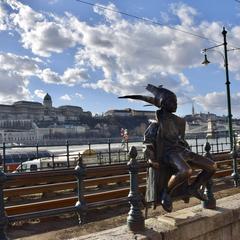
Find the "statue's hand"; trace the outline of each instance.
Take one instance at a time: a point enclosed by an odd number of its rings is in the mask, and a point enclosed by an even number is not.
[[[159,169],[160,167],[159,163],[151,160],[149,158],[148,162],[150,165],[152,167],[156,169]]]

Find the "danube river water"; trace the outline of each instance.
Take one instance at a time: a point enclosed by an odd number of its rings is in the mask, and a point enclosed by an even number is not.
[[[216,139],[187,139],[187,141],[190,146],[194,152],[202,152],[200,151],[204,146],[204,144],[208,141],[210,144],[212,148],[212,152],[222,151],[227,150],[229,150],[230,147],[229,138],[220,138]],[[83,153],[85,150],[90,149],[95,151],[96,152],[105,151],[105,152],[109,150],[109,144],[107,143],[105,144],[93,144],[73,145],[69,145],[69,152],[78,152]],[[38,149],[41,150],[47,150],[57,155],[65,154],[67,151],[67,146],[39,146]],[[127,150],[127,144],[123,145],[122,143],[111,143],[110,146],[111,151],[122,150]],[[9,152],[16,151],[18,152],[24,149],[24,151],[32,151],[37,148],[35,147],[15,147],[10,150],[10,148],[7,148],[11,151]],[[143,148],[143,143],[141,142],[129,142],[128,144],[128,148],[132,147],[130,146],[134,146],[139,149]]]
[[[40,153],[44,150],[48,151],[52,157],[48,158],[49,160],[54,158],[55,160],[68,161],[66,160],[72,161],[77,158],[79,153],[82,154],[85,164],[105,164],[119,162],[128,161],[128,156],[127,151],[131,146],[135,146],[138,151],[138,157],[141,158],[143,157],[143,150],[142,152],[144,146],[142,142],[129,142],[128,145],[120,143],[91,144],[60,146],[48,146],[28,147],[21,147],[7,148],[5,152],[6,155],[10,155],[17,152],[18,153],[37,152],[39,152],[38,158],[41,158]],[[212,153],[215,152],[229,151],[230,149],[229,138],[220,138],[216,139],[186,139],[191,148],[193,152],[201,154],[205,154],[204,146],[207,140],[210,144]],[[28,159],[26,155],[26,161]],[[109,153],[109,148],[110,150],[111,153]]]

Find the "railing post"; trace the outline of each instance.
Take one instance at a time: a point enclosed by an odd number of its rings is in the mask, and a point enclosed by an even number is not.
[[[77,179],[77,188],[78,186],[77,193],[78,200],[75,206],[78,216],[79,224],[83,224],[85,222],[85,218],[87,209],[86,203],[84,197],[84,186],[83,181],[86,174],[86,170],[82,160],[80,153],[78,159],[78,164],[75,168],[75,175]]]
[[[129,230],[133,231],[134,232],[143,231],[144,229],[144,218],[141,211],[140,207],[141,197],[138,191],[138,164],[136,159],[137,155],[137,151],[136,147],[132,146],[130,149],[129,154],[130,160],[127,165],[128,165],[129,169],[130,177],[130,191],[128,197],[128,198],[130,205],[130,210],[128,214],[127,223]]]
[[[217,149],[217,153],[219,153],[219,147],[218,134],[216,136],[216,141]]]
[[[52,156],[52,166],[53,170],[55,168],[55,164],[54,157],[55,159],[54,154],[52,154],[51,158]]]
[[[37,142],[36,147],[36,157],[38,160],[39,156],[39,146]]]
[[[103,157],[101,152],[97,153],[99,154],[99,164],[102,165],[102,159]]]
[[[198,139],[196,135],[195,140],[196,152],[198,155]]]
[[[213,193],[213,182],[212,177],[207,183],[205,187],[205,193],[208,199],[202,202],[203,207],[209,209],[216,209],[216,200]],[[211,146],[208,141],[207,143],[206,141],[204,148],[206,152],[204,155],[206,157],[210,159],[213,159],[211,153],[210,154]]]
[[[108,139],[108,146],[109,160],[109,164],[111,164],[111,141],[112,140]]]
[[[121,153],[119,148],[118,153],[118,161],[120,164],[121,160]]]
[[[69,156],[69,143],[67,139],[66,144],[66,151],[67,163],[68,169],[70,167]]]
[[[4,194],[3,196],[4,183],[6,180],[6,176],[4,172],[0,170],[0,239],[2,240],[6,240],[8,239],[5,231],[8,221],[7,217],[5,213],[4,204]]]
[[[4,141],[3,144],[3,171],[6,172],[6,146]]]
[[[233,159],[233,173],[231,174],[231,178],[232,177],[234,182],[234,186],[237,187],[239,186],[239,181],[240,177],[238,173],[238,169],[237,156],[236,145],[236,141],[235,134],[233,134],[233,148],[231,152]]]
[[[129,152],[129,143],[127,138],[126,143],[126,151]]]

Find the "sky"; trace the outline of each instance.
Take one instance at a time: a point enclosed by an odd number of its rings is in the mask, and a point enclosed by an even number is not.
[[[53,99],[53,106],[73,105],[82,107],[84,111],[90,111],[94,114],[101,114],[111,109],[120,109],[129,108],[141,110],[156,110],[156,108],[144,106],[144,102],[122,99],[117,97],[129,94],[138,94],[149,95],[145,88],[148,83],[165,87],[176,93],[178,100],[178,107],[177,114],[181,116],[191,113],[193,104],[196,112],[215,113],[221,116],[227,114],[227,102],[225,78],[223,39],[222,33],[223,25],[227,31],[228,51],[228,56],[231,96],[231,102],[233,117],[240,117],[240,50],[235,48],[240,48],[240,2],[233,0],[208,0],[195,1],[143,0],[82,1],[72,0],[25,0],[21,1],[7,0],[0,0],[0,104],[11,104],[20,100],[41,102],[47,92]],[[208,59],[211,63],[205,67],[202,63],[204,57],[202,49],[218,45],[222,45],[206,52]]]

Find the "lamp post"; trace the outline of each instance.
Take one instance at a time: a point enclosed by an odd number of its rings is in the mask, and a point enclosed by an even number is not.
[[[228,126],[230,142],[230,147],[232,151],[233,157],[233,171],[232,176],[234,180],[236,187],[238,184],[239,176],[238,174],[236,157],[235,148],[234,138],[233,134],[232,119],[231,103],[230,84],[229,78],[228,61],[228,51],[236,50],[240,50],[238,49],[228,49],[227,46],[227,42],[226,38],[227,32],[225,29],[225,27],[223,27],[222,36],[223,34],[223,43],[218,45],[213,46],[208,48],[203,49],[204,55],[204,60],[202,63],[202,64],[207,65],[211,62],[207,59],[207,51],[211,50],[218,47],[223,46],[224,48],[224,55],[220,52],[219,52],[222,56],[224,60],[225,71],[226,79],[226,83],[225,81],[226,87],[227,100],[228,118]]]

